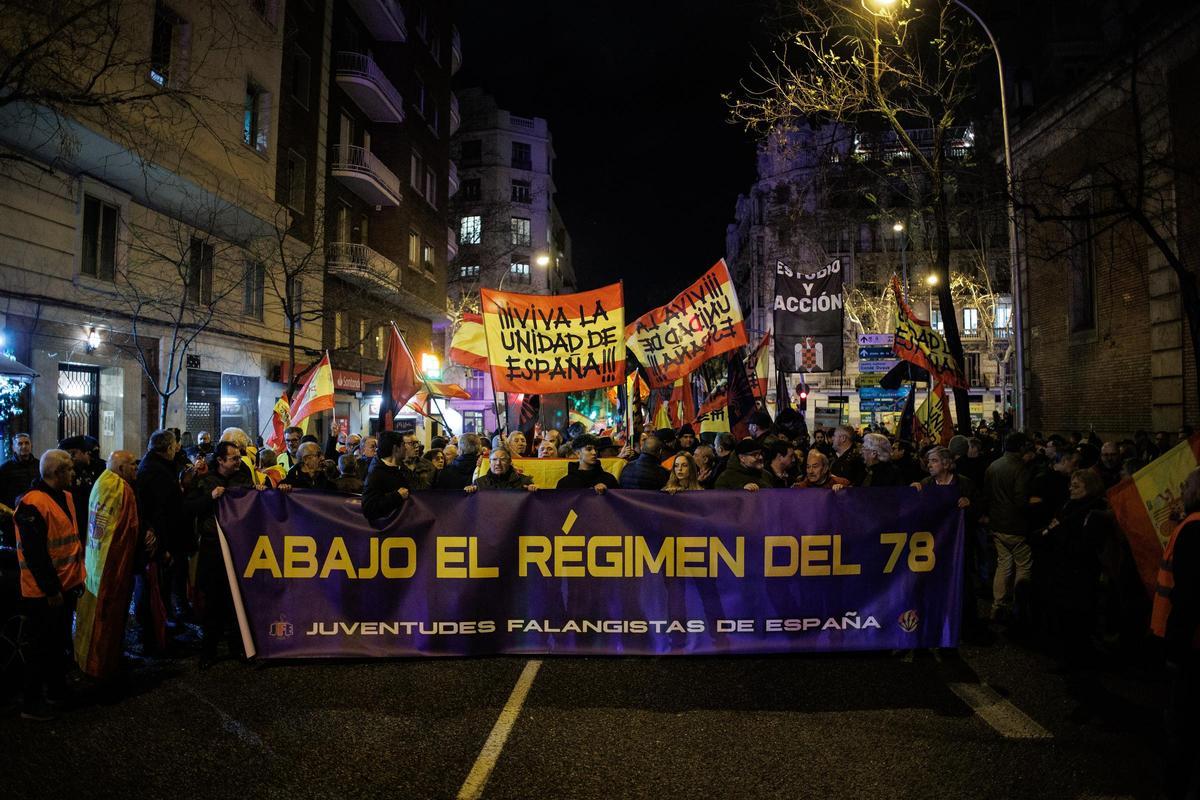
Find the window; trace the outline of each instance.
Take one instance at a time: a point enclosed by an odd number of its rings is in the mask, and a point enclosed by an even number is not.
[[[359,319],[357,348],[360,355],[364,357],[368,355],[369,331],[369,326],[366,319]]]
[[[414,76],[415,88],[413,95],[413,101],[417,111],[424,117],[426,110],[426,102],[427,98],[426,87],[419,77]]]
[[[465,280],[478,279],[480,275],[480,265],[461,265],[458,270],[457,278],[460,280]]]
[[[486,390],[486,374],[484,371],[475,369],[468,369],[466,375],[464,388],[473,398],[480,399],[484,397]]]
[[[263,308],[265,273],[265,266],[260,262],[249,260],[244,263],[243,286],[243,314],[261,321],[263,317]]]
[[[291,316],[295,330],[298,332],[302,330],[303,326],[304,298],[304,285],[302,280],[293,278],[291,297],[292,301],[292,311]]]
[[[514,141],[512,144],[512,153],[511,166],[516,169],[523,169],[528,170],[532,169],[531,149],[531,145],[528,143]]]
[[[464,410],[462,414],[463,433],[485,433],[484,427],[483,411],[478,411]]]
[[[301,49],[293,44],[293,49],[291,64],[291,96],[303,109],[308,109],[311,95],[311,64],[309,56]]]
[[[428,203],[436,208],[438,195],[437,190],[437,175],[432,167],[427,167],[425,178],[425,191],[424,196]]]
[[[239,427],[246,431],[258,431],[259,378],[232,374],[221,374],[220,406],[220,421],[218,426],[213,426],[218,430],[230,427]]]
[[[463,245],[477,245],[481,243],[481,216],[476,215],[474,216],[466,216],[461,219],[459,237],[459,243]]]
[[[482,160],[482,144],[481,140],[466,140],[461,143],[461,162],[463,166],[478,166]]]
[[[182,77],[182,55],[188,27],[181,17],[159,0],[155,5],[155,10],[151,45],[149,79],[161,87],[180,85]]]
[[[212,293],[214,248],[211,244],[199,239],[192,238],[190,242],[188,278],[186,290],[189,301],[199,305],[211,305],[213,301]]]
[[[431,244],[427,241],[424,241],[422,248],[422,265],[425,271],[431,273],[433,272],[434,264],[434,250]]]
[[[1071,241],[1068,256],[1068,317],[1071,333],[1094,330],[1096,326],[1095,303],[1095,270],[1091,220],[1087,216],[1090,212],[1090,202],[1084,202],[1071,209],[1072,216],[1081,217],[1070,222]]]
[[[414,231],[410,231],[409,237],[408,256],[408,264],[412,268],[417,270],[420,256],[420,235]]]
[[[266,155],[269,145],[269,123],[270,95],[252,82],[247,81],[243,109],[243,142],[260,154]]]
[[[1012,315],[1012,306],[1008,301],[997,302],[995,309],[995,317],[993,323],[993,332],[995,337],[1000,338],[1007,338],[1011,335]]]
[[[459,196],[462,201],[479,201],[481,198],[481,183],[479,179],[466,179],[461,182]]]
[[[964,354],[966,362],[966,376],[970,385],[974,386],[981,385],[982,381],[981,358],[981,354],[977,352],[969,352]]]
[[[531,277],[530,266],[528,262],[524,260],[513,260],[510,264],[510,280],[515,283],[526,284],[531,283]]]
[[[410,157],[410,186],[420,194],[422,187],[422,183],[424,171],[422,156],[415,150],[413,150]]]
[[[513,217],[511,220],[511,245],[530,247],[532,243],[531,230],[531,223],[529,219]]]
[[[346,313],[342,311],[337,311],[334,315],[334,349],[341,349],[347,346],[348,332],[348,322]]]
[[[119,209],[92,196],[85,195],[83,215],[83,228],[81,274],[109,281],[114,279],[116,258]]]
[[[284,174],[285,183],[284,190],[284,199],[288,207],[297,212],[303,214],[306,208],[306,160],[293,150],[288,150]]]
[[[374,339],[374,357],[382,361],[386,356],[386,348],[388,340],[387,327],[383,325],[379,325],[376,329]]]
[[[527,204],[531,203],[531,186],[529,181],[519,180],[512,180],[512,191],[511,198],[512,202]]]
[[[939,332],[944,332],[942,316],[940,309],[933,309],[931,313],[931,319],[932,327]]]
[[[963,309],[963,335],[978,335],[979,331],[979,309],[969,307]]]

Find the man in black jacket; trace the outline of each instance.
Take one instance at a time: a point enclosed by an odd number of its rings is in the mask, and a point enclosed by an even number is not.
[[[831,460],[830,472],[834,475],[849,480],[852,485],[857,486],[861,485],[866,476],[866,466],[854,446],[854,431],[847,426],[839,426],[833,432],[832,441],[834,454]]]
[[[16,507],[18,497],[30,488],[32,484],[39,476],[39,462],[32,452],[32,442],[29,434],[19,433],[14,436],[12,444],[13,456],[0,467],[0,503],[12,508]]]
[[[671,475],[660,463],[664,458],[662,441],[655,435],[644,436],[639,456],[624,467],[618,481],[619,487],[623,489],[641,489],[657,491],[662,489]]]
[[[478,435],[473,433],[466,433],[459,437],[459,450],[455,458],[447,463],[434,480],[433,489],[440,491],[460,491],[472,484],[478,464],[481,443]]]
[[[585,434],[575,438],[571,445],[579,460],[577,467],[569,469],[567,474],[556,485],[556,489],[571,489],[594,488],[597,494],[603,494],[607,488],[618,488],[617,478],[604,470],[600,463],[597,446],[598,442],[596,437]]]
[[[400,508],[410,494],[410,475],[403,462],[405,447],[403,433],[396,431],[383,431],[379,437],[379,454],[373,462],[363,487],[362,512],[369,523],[376,526]]]
[[[750,437],[737,443],[734,454],[727,467],[716,480],[715,489],[744,489],[750,491],[757,491],[761,488],[780,488],[777,480],[763,469],[763,449],[760,442]]]
[[[489,470],[464,489],[466,493],[471,494],[479,490],[537,491],[538,487],[533,482],[532,478],[519,472],[512,467],[512,455],[508,449],[502,447],[492,450],[489,454]]]

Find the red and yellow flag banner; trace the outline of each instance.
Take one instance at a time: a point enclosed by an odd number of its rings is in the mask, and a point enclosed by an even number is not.
[[[482,316],[474,313],[463,313],[458,326],[452,338],[449,350],[449,360],[457,364],[482,371],[488,371],[488,351]]]
[[[483,320],[488,356],[488,365],[495,390],[535,394],[572,392],[615,385],[625,380],[625,354],[621,334],[625,327],[622,285],[617,283],[592,291],[556,296],[529,295],[481,289]]]
[[[289,410],[290,425],[297,426],[309,416],[317,412],[334,409],[334,383],[328,351],[310,374],[303,385],[296,393]]]
[[[751,381],[751,387],[756,398],[765,401],[769,381],[770,333],[766,333],[760,341],[751,352],[747,360],[748,374]]]
[[[897,304],[895,312],[895,334],[892,348],[897,357],[915,364],[927,370],[934,381],[953,387],[965,389],[969,387],[959,365],[951,353],[945,339],[925,320],[918,317],[903,299],[903,295],[897,278],[893,275],[892,284]]]
[[[626,344],[646,370],[650,385],[655,388],[666,386],[686,376],[708,359],[747,344],[744,319],[728,269],[723,258],[700,278],[666,305],[649,311],[629,325],[625,330]]]
[[[954,434],[953,426],[945,394],[945,386],[940,383],[935,383],[932,390],[915,413],[915,422],[930,439],[937,440],[941,446],[947,446]]]
[[[1141,578],[1148,592],[1152,593],[1156,587],[1157,574],[1166,544],[1175,528],[1185,515],[1182,502],[1182,486],[1188,475],[1200,462],[1200,434],[1195,434],[1187,441],[1181,442],[1127,479],[1108,490],[1107,497],[1119,525],[1128,540]]]

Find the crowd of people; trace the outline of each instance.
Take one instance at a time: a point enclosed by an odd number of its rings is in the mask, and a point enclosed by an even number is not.
[[[236,487],[362,494],[361,511],[372,524],[383,524],[416,492],[537,491],[527,468],[530,459],[570,459],[557,489],[684,491],[807,488],[841,492],[863,487],[955,486],[966,521],[963,635],[986,637],[1000,630],[1046,644],[1070,671],[1086,664],[1097,646],[1136,646],[1143,640],[1151,610],[1126,542],[1106,504],[1105,491],[1192,433],[1189,429],[1102,442],[1093,434],[1040,435],[1013,431],[1002,417],[941,444],[909,441],[878,427],[858,430],[846,425],[809,432],[797,417],[774,419],[759,411],[749,421],[747,436],[697,434],[691,426],[645,432],[635,441],[580,432],[537,429],[486,438],[474,433],[434,438],[426,450],[413,432],[386,431],[377,436],[341,435],[324,443],[294,427],[285,430],[280,452],[258,445],[240,428],[189,437],[168,429],[154,432],[141,455],[119,450],[102,459],[95,439],[77,435],[38,455],[28,434],[14,437],[11,458],[0,467],[0,534],[7,552],[16,554],[19,594],[30,632],[24,684],[24,715],[47,720],[67,694],[68,652],[93,679],[104,680],[119,671],[130,605],[146,652],[170,653],[173,633],[185,622],[198,621],[201,667],[216,660],[222,641],[234,655],[242,652],[215,523],[222,493]],[[1177,552],[1172,610],[1185,654],[1194,651],[1197,614],[1193,542]],[[134,513],[113,518],[121,490],[129,494]],[[1187,509],[1200,529],[1199,476]],[[103,566],[106,592],[98,591],[92,562]],[[77,605],[89,614],[86,635],[75,619]],[[111,580],[109,564],[123,564],[125,573]],[[621,459],[621,470],[607,470],[603,459]]]

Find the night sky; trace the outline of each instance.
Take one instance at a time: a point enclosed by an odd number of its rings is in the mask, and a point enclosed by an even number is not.
[[[737,194],[747,192],[754,179],[754,146],[751,136],[730,123],[721,92],[733,90],[748,71],[761,3],[665,0],[637,3],[467,0],[459,4],[458,25],[462,34],[464,66],[456,77],[456,88],[483,86],[509,111],[548,119],[556,152],[557,201],[573,241],[575,267],[581,289],[624,279],[628,319],[670,299],[724,255],[725,226],[732,221]]]

